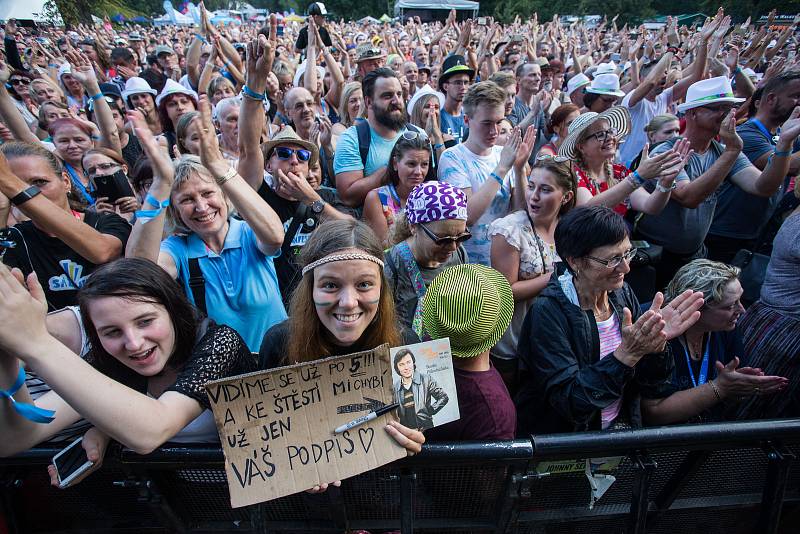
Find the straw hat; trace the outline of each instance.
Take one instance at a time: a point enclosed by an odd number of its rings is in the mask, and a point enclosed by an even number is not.
[[[630,131],[631,118],[628,109],[622,106],[615,106],[602,113],[588,112],[580,115],[570,125],[567,136],[559,148],[558,152],[558,156],[570,159],[575,159],[577,143],[579,139],[585,130],[594,123],[600,120],[604,120],[609,123],[609,127],[615,129],[618,133],[618,140],[627,135]]]
[[[266,158],[272,151],[276,147],[282,145],[297,145],[311,152],[311,157],[309,161],[310,166],[317,161],[319,154],[319,150],[317,146],[300,138],[293,128],[289,126],[285,126],[282,130],[277,133],[274,137],[262,145],[262,151]]]
[[[424,329],[434,339],[449,337],[453,356],[461,358],[468,358],[476,356],[488,350],[498,342],[510,324],[514,310],[514,299],[510,284],[502,274],[495,270],[479,264],[462,264],[445,269],[432,281],[423,299],[422,318]]]

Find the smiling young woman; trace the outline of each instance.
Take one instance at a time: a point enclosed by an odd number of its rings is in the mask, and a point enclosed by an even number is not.
[[[6,326],[0,336],[0,384],[12,384],[20,369],[19,361],[36,369],[37,374],[53,389],[35,400],[37,408],[55,411],[54,420],[48,424],[36,424],[11,410],[6,410],[0,420],[4,439],[0,449],[2,455],[14,454],[45,440],[84,417],[106,436],[100,438],[103,449],[108,436],[144,455],[168,440],[216,441],[217,433],[209,408],[204,386],[206,381],[255,370],[255,362],[241,337],[232,329],[203,319],[186,299],[179,286],[157,264],[141,259],[122,259],[102,267],[87,279],[79,298],[82,319],[91,348],[85,361],[49,334],[45,322],[46,304],[41,286],[34,275],[27,279],[29,291],[22,285],[22,274],[0,265],[0,316]],[[25,386],[14,395],[17,402],[32,402]]]

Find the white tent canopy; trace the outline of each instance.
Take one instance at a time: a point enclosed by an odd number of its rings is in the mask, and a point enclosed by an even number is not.
[[[471,11],[473,18],[477,16],[479,8],[479,2],[468,0],[398,0],[395,4],[395,15],[399,15],[402,19],[404,13],[409,11],[422,12],[433,10],[443,10],[448,11],[454,9],[458,11]]]
[[[44,5],[47,0],[0,0],[0,20],[7,20],[12,18],[25,20],[32,19],[37,21],[46,22],[44,15]]]

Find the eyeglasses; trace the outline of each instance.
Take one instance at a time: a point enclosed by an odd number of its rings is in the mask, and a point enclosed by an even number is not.
[[[98,170],[103,172],[108,171],[114,168],[120,168],[120,165],[116,163],[100,163],[96,166],[87,168],[86,171],[89,177],[94,177],[98,175]]]
[[[276,147],[275,152],[280,160],[289,160],[293,154],[297,154],[297,159],[302,162],[306,162],[310,160],[311,156],[311,151],[304,149],[294,149],[286,147]]]
[[[635,256],[638,250],[637,248],[633,248],[620,256],[616,256],[610,259],[606,260],[587,255],[586,258],[596,262],[603,265],[609,269],[614,269],[620,265],[623,261],[630,262]]]
[[[472,237],[471,232],[467,231],[457,236],[439,236],[427,228],[423,223],[419,225],[424,232],[434,243],[436,246],[443,247],[453,244],[457,245],[467,241]]]
[[[22,78],[13,78],[9,80],[9,83],[13,85],[27,85],[30,83],[28,79]]]
[[[456,86],[468,86],[472,83],[471,82],[470,80],[456,80],[452,81],[443,82],[445,83]]]
[[[609,129],[597,132],[593,134],[587,136],[586,140],[594,139],[603,144],[609,137],[616,139],[619,133],[615,128],[609,128]]]

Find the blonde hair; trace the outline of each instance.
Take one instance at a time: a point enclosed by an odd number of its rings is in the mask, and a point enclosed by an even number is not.
[[[425,120],[423,120],[423,111],[428,104],[429,101],[434,98],[439,99],[435,93],[429,93],[418,98],[413,107],[411,112],[410,121],[413,124],[421,128],[425,128]]]
[[[650,121],[644,128],[644,130],[648,137],[652,134],[656,132],[663,127],[667,123],[675,121],[679,121],[678,117],[672,114],[661,114],[653,117]]]
[[[706,305],[717,303],[722,300],[726,286],[738,278],[741,271],[738,267],[705,259],[696,259],[680,268],[668,285],[665,291],[665,302],[671,301],[687,290],[699,291],[703,292]]]
[[[342,125],[346,127],[352,126],[357,117],[351,117],[349,114],[349,107],[348,103],[350,98],[354,92],[361,89],[361,82],[347,82],[342,90],[340,99],[338,112]],[[363,117],[363,112],[365,108],[363,104],[363,93],[362,95],[362,104],[361,108]]]
[[[185,183],[191,178],[196,177],[202,181],[213,185],[217,188],[224,199],[228,209],[228,216],[230,216],[233,208],[227,196],[217,184],[209,171],[203,166],[199,157],[192,155],[182,155],[180,159],[176,160],[174,164],[175,174],[174,181],[171,188],[170,195],[170,202],[166,212],[166,230],[168,234],[188,235],[192,232],[181,218],[175,198]]]
[[[506,93],[499,85],[491,81],[483,81],[472,85],[463,99],[463,103],[464,113],[470,116],[474,115],[479,105],[483,104],[493,106],[505,106]]]

